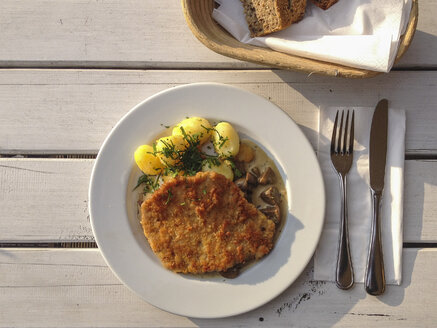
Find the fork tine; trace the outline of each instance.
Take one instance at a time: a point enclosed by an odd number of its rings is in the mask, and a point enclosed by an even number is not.
[[[349,129],[349,111],[348,109],[345,121],[345,126],[344,130],[343,141],[342,154],[346,155],[347,145],[347,140]]]
[[[354,139],[354,110],[352,110],[351,126],[350,131],[349,149],[348,151],[350,155],[351,154],[353,153]]]
[[[333,129],[331,141],[331,150],[330,148],[331,153],[334,153],[335,151],[336,136],[337,130],[338,116],[339,112],[338,109],[335,118]]]
[[[338,141],[337,146],[336,153],[340,153],[341,148],[341,144],[343,129],[343,127],[344,111],[343,109],[341,116],[339,129],[338,134]]]

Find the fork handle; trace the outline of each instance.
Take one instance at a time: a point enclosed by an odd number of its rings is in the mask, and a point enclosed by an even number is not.
[[[336,284],[338,288],[343,289],[348,289],[352,287],[354,283],[354,279],[353,270],[350,252],[348,232],[348,223],[347,200],[347,180],[345,174],[339,174],[341,190],[341,211],[340,232],[340,236],[339,240],[337,261],[336,276]]]
[[[371,235],[366,269],[365,278],[365,289],[367,293],[374,296],[383,294],[385,290],[385,277],[381,236],[380,210],[381,192],[376,192],[372,190],[373,211],[373,215]]]

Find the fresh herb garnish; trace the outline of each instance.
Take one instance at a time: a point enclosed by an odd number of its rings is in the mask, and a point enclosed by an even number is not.
[[[153,145],[154,155],[161,155],[161,160],[165,163],[164,175],[171,175],[175,176],[179,174],[182,174],[186,176],[191,176],[202,170],[202,166],[207,163],[211,166],[216,166],[220,165],[220,161],[217,156],[209,155],[202,151],[200,145],[200,139],[203,133],[193,134],[194,135],[187,134],[182,125],[180,128],[183,138],[187,144],[183,149],[177,149],[173,142],[169,142],[162,140],[159,142],[163,142],[164,146],[161,151],[157,151],[156,143]],[[167,162],[164,158],[171,159]],[[203,127],[207,130],[209,128]]]
[[[234,162],[231,158],[229,158],[227,159],[233,171],[234,175],[234,177],[238,178],[242,177],[243,174],[242,173],[238,168]]]
[[[165,203],[166,206],[170,201],[173,195],[170,189],[168,189],[168,193],[166,202]]]
[[[212,168],[214,166],[220,166],[221,164],[220,160],[215,156],[209,156],[205,158],[202,163],[202,167],[203,165],[207,166],[206,165],[210,168]]]
[[[214,142],[214,145],[221,149],[224,145],[229,139],[228,137],[224,137],[220,134],[216,128],[209,128],[202,125],[200,126],[208,131],[208,132],[212,131],[216,133],[218,133],[217,134],[219,138],[217,142]]]
[[[149,177],[148,175],[142,174],[144,175],[140,176],[137,182],[137,184],[133,189],[133,191],[139,187],[142,183],[148,183],[150,178]]]
[[[219,136],[218,148],[221,149],[223,146],[229,139],[228,137],[224,138],[220,135]]]
[[[152,155],[159,156],[165,167],[161,172],[161,168],[156,169],[158,174],[154,176],[144,174],[140,176],[134,190],[138,188],[140,185],[144,185],[143,194],[152,193],[158,189],[160,185],[160,180],[161,174],[168,176],[178,176],[176,175],[192,176],[201,171],[203,167],[207,165],[211,168],[214,166],[221,166],[221,161],[218,155],[210,155],[203,152],[201,148],[200,140],[204,133],[188,134],[181,125],[180,129],[187,146],[181,148],[177,147],[172,140],[160,140],[164,145],[159,152],[156,142],[152,146],[153,150]],[[215,128],[209,128],[202,125],[206,132],[215,131],[219,137],[216,147],[220,148],[230,139],[222,137]],[[241,173],[235,165],[231,158],[224,158],[229,161],[236,177],[241,177]],[[171,200],[172,195],[169,189],[166,204]],[[203,190],[204,194],[206,194],[206,190]],[[206,146],[210,149],[212,147]]]
[[[148,175],[144,174],[138,178],[137,184],[134,188],[133,190],[137,189],[140,185],[145,184],[143,192],[145,194],[153,192],[157,189],[159,188],[159,182],[160,174],[153,178]]]
[[[176,147],[171,139],[170,142],[164,140],[159,141],[161,142],[165,145],[160,153],[166,158],[169,159],[173,159],[173,160],[177,159],[178,151],[177,153]]]

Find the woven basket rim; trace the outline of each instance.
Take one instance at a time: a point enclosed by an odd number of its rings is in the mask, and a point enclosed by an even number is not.
[[[367,78],[377,76],[383,72],[380,72],[356,68],[299,56],[283,53],[270,49],[242,43],[235,39],[216,22],[212,17],[212,9],[214,6],[214,0],[181,0],[182,7],[186,21],[192,32],[196,36],[199,41],[212,50],[222,55],[236,59],[275,68],[332,76],[352,78]],[[418,17],[418,0],[412,0],[412,6],[408,23],[405,32],[401,37],[395,61],[396,64],[407,50],[410,45],[417,27]],[[203,9],[203,15],[199,15],[199,12],[194,10],[196,6]]]

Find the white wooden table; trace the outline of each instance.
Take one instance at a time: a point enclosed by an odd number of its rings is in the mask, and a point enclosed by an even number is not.
[[[391,73],[366,80],[345,80],[270,69],[226,58],[212,52],[197,41],[186,26],[178,0],[102,0],[1,0],[0,8],[0,327],[219,327],[228,326],[251,327],[361,327],[375,325],[382,327],[435,327],[437,320],[437,137],[437,4],[435,0],[420,0],[419,5],[419,24],[411,47]],[[360,285],[347,292],[337,289],[334,284],[312,280],[312,263],[296,282],[278,297],[262,307],[237,317],[211,320],[201,320],[169,314],[146,303],[129,290],[113,275],[95,246],[88,216],[87,195],[91,168],[102,141],[117,121],[133,106],[149,96],[171,86],[202,81],[219,82],[237,85],[267,98],[285,110],[300,126],[314,146],[317,140],[318,106],[322,104],[345,106],[372,106],[382,97],[388,98],[393,106],[407,109],[404,223],[403,284],[399,287],[390,286],[383,297],[368,297]]]

